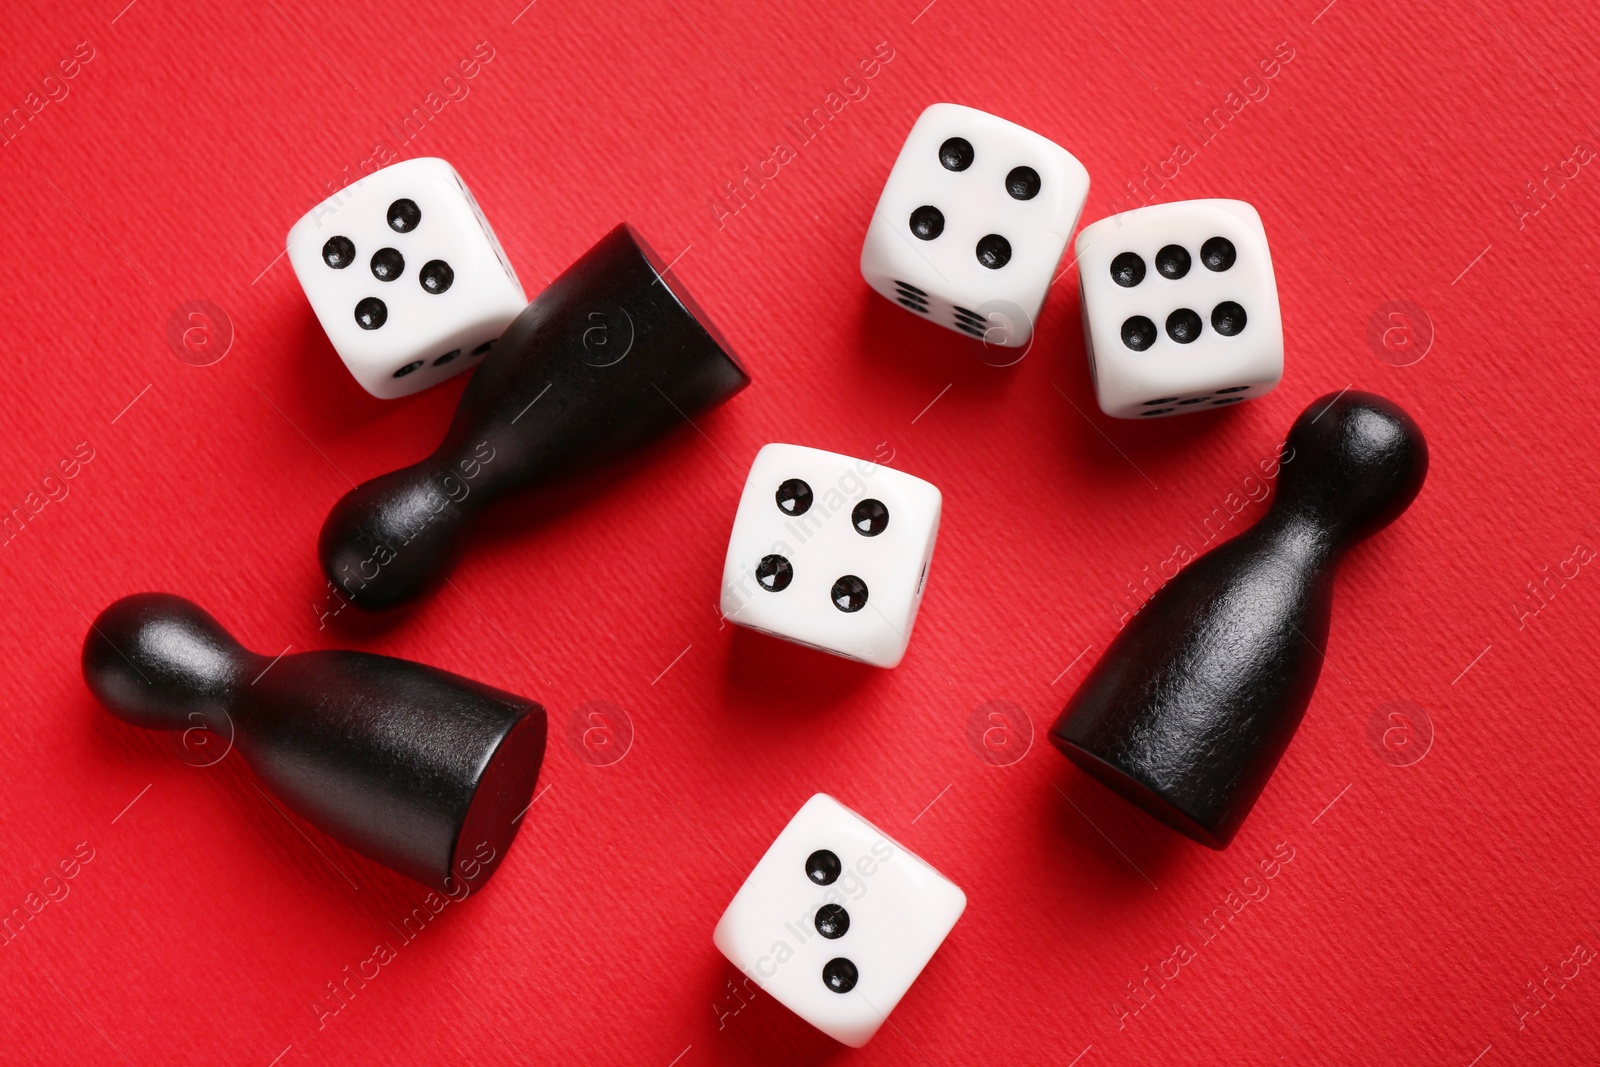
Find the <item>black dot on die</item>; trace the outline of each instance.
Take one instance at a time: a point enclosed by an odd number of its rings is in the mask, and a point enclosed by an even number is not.
[[[416,360],[405,365],[396,370],[393,375],[394,378],[401,378],[410,374],[419,369],[424,365],[424,361],[420,360]]]
[[[1211,315],[1211,322],[1214,329],[1223,336],[1235,336],[1245,328],[1247,316],[1244,308],[1236,302],[1227,301],[1217,304]]]
[[[323,246],[321,254],[326,265],[334,269],[342,269],[348,266],[354,260],[356,253],[355,245],[349,238],[341,235],[337,235],[328,239]]]
[[[939,156],[941,164],[948,170],[957,172],[966,170],[973,163],[975,156],[973,146],[965,138],[953,137],[944,141],[940,147]]]
[[[914,210],[910,216],[910,229],[914,236],[921,240],[928,241],[934,240],[941,235],[945,225],[944,215],[937,207],[925,205]]]
[[[830,960],[823,968],[822,975],[825,986],[834,993],[845,994],[854,988],[860,978],[857,967],[848,959],[841,957]]]
[[[889,511],[881,501],[869,498],[858,503],[852,511],[852,523],[857,532],[862,536],[875,537],[885,530],[889,522]]]
[[[1171,339],[1180,344],[1190,344],[1199,338],[1202,328],[1202,321],[1197,313],[1187,308],[1179,308],[1170,314],[1166,321],[1166,332]]]
[[[461,352],[460,347],[447,352],[435,359],[433,365],[438,366],[448,364],[460,356]]]
[[[1010,260],[1012,253],[1011,245],[1005,237],[997,234],[988,234],[979,240],[976,247],[976,255],[980,264],[989,269],[997,270],[1005,266]]]
[[[383,301],[375,297],[367,297],[358,302],[355,308],[355,319],[359,327],[365,330],[375,330],[383,326],[387,318],[387,308]]]
[[[415,230],[420,223],[421,213],[416,203],[410,199],[402,198],[395,201],[389,206],[387,214],[388,225],[397,233],[407,233]]]
[[[1144,316],[1132,316],[1124,322],[1121,329],[1121,336],[1125,345],[1134,351],[1143,351],[1149,349],[1155,342],[1158,336],[1156,327],[1152,320]]]
[[[1165,407],[1141,412],[1141,417],[1156,416],[1171,413],[1174,409],[1170,407]]]
[[[765,591],[781,592],[791,584],[794,575],[792,564],[782,555],[772,554],[763,557],[756,567],[755,574],[758,582]]]
[[[1118,286],[1126,288],[1134,287],[1141,283],[1146,274],[1146,266],[1144,260],[1136,253],[1130,251],[1118,254],[1111,262],[1110,271],[1112,279]]]
[[[472,349],[470,353],[470,357],[479,357],[486,353],[494,345],[494,340],[491,339],[480,344]]]
[[[843,936],[849,930],[850,920],[848,912],[841,905],[834,903],[826,903],[819,908],[814,918],[815,928],[824,938],[832,940]]]
[[[426,292],[437,295],[445,292],[451,287],[454,277],[453,269],[443,260],[431,260],[424,265],[419,272],[419,283]]]
[[[404,259],[401,253],[393,248],[387,247],[379,250],[373,255],[370,262],[371,272],[376,279],[386,282],[393,281],[400,277],[404,269]]]
[[[1191,257],[1186,249],[1178,245],[1167,245],[1160,249],[1156,256],[1156,265],[1159,272],[1163,277],[1173,280],[1181,279],[1187,275],[1191,266]]]
[[[808,878],[817,885],[825,886],[835,882],[842,872],[842,864],[836,854],[829,850],[823,849],[814,852],[806,859],[805,867]]]
[[[797,516],[805,514],[810,508],[814,499],[813,491],[807,482],[798,478],[791,478],[782,482],[776,490],[775,497],[777,505],[786,515]]]
[[[1006,188],[1009,195],[1014,199],[1026,201],[1035,197],[1040,191],[1042,184],[1039,174],[1033,168],[1026,166],[1017,166],[1009,172],[1006,179]]]
[[[1235,247],[1228,239],[1219,236],[1208,239],[1201,247],[1201,261],[1207,269],[1216,272],[1221,272],[1230,269],[1236,261],[1237,255]]]
[[[833,585],[831,595],[834,606],[842,612],[853,613],[860,610],[866,605],[868,598],[868,589],[866,583],[856,575],[846,575],[839,578]]]

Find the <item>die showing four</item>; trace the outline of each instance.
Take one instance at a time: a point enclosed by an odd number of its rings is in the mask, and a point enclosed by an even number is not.
[[[884,667],[897,666],[907,649],[938,530],[942,501],[940,490],[924,480],[871,462],[807,447],[774,443],[762,447],[753,464],[736,512],[723,574],[721,611],[730,622],[838,655]]]
[[[1006,348],[1028,345],[1038,313],[1086,198],[1090,180],[1083,165],[1062,147],[1028,129],[979,110],[941,102],[926,109],[916,121],[892,169],[870,223],[861,255],[861,273],[870,286],[888,299],[947,328]]]

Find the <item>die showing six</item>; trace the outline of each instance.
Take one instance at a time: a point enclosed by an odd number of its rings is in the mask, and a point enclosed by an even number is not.
[[[1260,215],[1243,201],[1214,199],[1167,203],[1112,216],[1085,227],[1075,241],[1087,353],[1098,404],[1103,412],[1116,418],[1145,419],[1210,410],[1261,397],[1277,386],[1283,372],[1283,334],[1274,272]]]

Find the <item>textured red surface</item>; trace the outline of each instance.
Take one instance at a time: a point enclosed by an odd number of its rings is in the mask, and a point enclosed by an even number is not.
[[[1598,17],[1592,5],[1554,2],[1035,3],[651,0],[630,5],[511,0],[460,13],[456,4],[104,1],[83,7],[19,0],[0,13],[0,104],[31,109],[0,148],[8,363],[0,505],[40,509],[0,551],[6,714],[0,730],[0,908],[29,916],[0,949],[0,1057],[10,1062],[771,1064],[1600,1063],[1597,735],[1595,378]],[[290,223],[380,143],[459,166],[534,292],[619,219],[638,224],[739,349],[756,385],[592,501],[556,516],[501,515],[442,593],[391,620],[331,619],[312,549],[324,513],[349,484],[418,458],[441,435],[461,383],[398,403],[371,400],[339,366],[279,254]],[[1070,269],[1056,282],[1031,353],[1005,368],[867,292],[854,265],[873,201],[913,116],[944,98],[992,110],[1069,146],[1094,177],[1086,222],[1136,203],[1129,180],[1159,199],[1236,195],[1261,207],[1275,253],[1289,352],[1285,383],[1269,398],[1208,417],[1129,426],[1094,411]],[[1219,855],[1182,840],[1086,780],[1041,738],[1144,580],[1211,519],[1226,534],[1262,513],[1253,473],[1309,399],[1351,384],[1394,397],[1418,417],[1433,445],[1431,480],[1408,515],[1346,560],[1322,683],[1298,737],[1234,847]],[[493,885],[401,936],[423,891],[285,819],[238,762],[122,726],[94,706],[77,672],[85,620],[119,595],[149,588],[196,598],[258,651],[350,646],[413,657],[542,699],[554,722],[539,798]],[[836,794],[966,888],[970,909],[877,1040],[857,1054],[832,1045],[762,996],[737,995],[709,936],[719,912],[782,823],[817,789]],[[892,673],[863,668],[719,625],[714,604],[727,530],[748,462],[770,439],[883,456],[945,490],[945,524],[910,656]],[[234,335],[220,363],[190,366],[167,340],[168,319],[192,299],[220,307]],[[1000,767],[968,747],[968,718],[994,700],[1033,724],[1032,750]],[[610,766],[568,736],[568,718],[596,699],[625,708],[632,749]],[[744,203],[711,206],[783,143],[794,155]],[[785,125],[830,102],[841,109],[808,144]],[[390,128],[433,91],[439,108],[407,142]],[[1425,710],[1432,732],[1396,724],[1382,706],[1403,699]],[[472,79],[439,86],[484,41]],[[841,83],[880,48],[874,78]]]

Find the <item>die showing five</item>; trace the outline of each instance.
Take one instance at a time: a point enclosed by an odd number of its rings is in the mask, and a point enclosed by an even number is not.
[[[309,211],[291,228],[287,243],[289,261],[326,335],[354,377],[370,393],[381,398],[396,398],[425,389],[475,365],[528,302],[498,240],[459,174],[444,159],[420,158],[397,163],[346,187]]]

